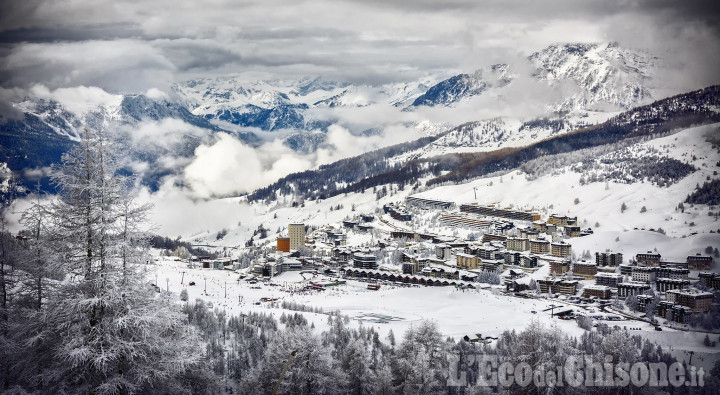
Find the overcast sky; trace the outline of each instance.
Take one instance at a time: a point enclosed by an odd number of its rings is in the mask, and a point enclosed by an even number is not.
[[[118,100],[117,93],[145,93],[150,97],[162,97],[172,83],[192,78],[239,74],[266,79],[292,79],[309,76],[352,83],[371,84],[415,81],[422,77],[472,71],[499,62],[510,63],[555,43],[617,41],[621,46],[648,51],[662,60],[665,75],[658,79],[675,93],[719,83],[720,45],[720,1],[685,0],[401,0],[247,0],[0,0],[0,114],[11,115],[16,112],[8,104],[29,96],[58,99],[71,110],[84,108],[85,103],[108,104]],[[199,146],[193,158],[163,158],[153,165],[182,167],[182,171],[167,178],[158,193],[144,191],[145,201],[155,202],[159,209],[152,221],[164,226],[159,232],[170,237],[185,232],[173,223],[177,212],[194,213],[191,221],[183,216],[182,224],[194,226],[186,232],[234,226],[236,215],[228,215],[228,207],[197,199],[249,191],[269,183],[291,170],[299,171],[391,143],[412,139],[417,130],[405,130],[395,123],[381,136],[357,137],[338,124],[329,128],[327,145],[308,156],[292,151],[276,139],[253,149],[221,133]],[[457,123],[519,111],[531,117],[539,103],[547,102],[546,90],[535,91],[517,82],[509,88],[521,90],[510,106],[482,97],[451,114]],[[183,133],[207,134],[174,119],[137,124],[132,138],[166,141]],[[380,123],[385,119],[420,120],[434,113],[402,112],[398,108],[382,109],[372,106],[352,114]],[[135,170],[141,172],[151,164],[138,163]],[[176,188],[179,179],[192,190]]]
[[[97,86],[114,93],[139,92],[196,76],[209,76],[252,71],[271,78],[291,78],[311,74],[349,82],[374,83],[409,81],[433,72],[471,71],[488,64],[531,53],[555,42],[617,41],[624,46],[647,49],[662,56],[669,55],[676,69],[693,75],[694,86],[717,82],[719,6],[717,1],[659,0],[590,1],[568,0],[541,1],[513,0],[406,0],[248,1],[226,0],[193,1],[177,0],[145,1],[117,0],[1,0],[0,33],[0,85],[4,88],[25,88],[38,83],[51,89],[81,85]]]

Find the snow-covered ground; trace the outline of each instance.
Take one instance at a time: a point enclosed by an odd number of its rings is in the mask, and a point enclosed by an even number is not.
[[[328,288],[324,291],[299,291],[312,277],[315,281],[326,277],[297,272],[285,272],[273,278],[272,282],[279,286],[271,286],[261,282],[251,284],[243,280],[238,281],[238,275],[232,271],[194,268],[189,270],[186,263],[161,259],[155,266],[159,286],[164,292],[169,283],[169,290],[177,295],[182,288],[187,288],[190,302],[198,298],[212,303],[215,308],[225,309],[231,314],[241,314],[250,311],[268,311],[270,304],[266,302],[255,305],[263,297],[271,298],[320,308],[325,312],[337,311],[354,318],[375,314],[393,317],[388,323],[372,323],[370,319],[363,321],[365,326],[371,325],[385,335],[391,328],[397,336],[419,320],[428,319],[437,321],[443,334],[457,338],[478,333],[488,336],[496,336],[506,329],[523,329],[534,317],[550,325],[560,325],[564,331],[577,335],[583,331],[573,322],[550,319],[550,312],[544,312],[553,302],[540,299],[536,300],[508,297],[490,289],[463,290],[452,287],[415,287],[383,286],[377,291],[368,290],[366,283],[349,279],[346,284]],[[325,316],[309,312],[306,318],[322,328]],[[278,317],[284,310],[276,309],[275,313]],[[149,272],[149,280],[153,281],[153,273]],[[186,286],[192,281],[196,282],[195,286]],[[184,285],[180,284],[184,273]],[[227,283],[227,299],[224,293]]]
[[[261,298],[277,299],[278,306],[282,301],[298,303],[309,307],[322,309],[324,313],[336,311],[351,317],[353,326],[372,326],[384,337],[392,330],[397,338],[418,321],[427,319],[435,321],[444,335],[458,339],[466,335],[478,335],[495,337],[505,330],[523,330],[533,318],[550,327],[557,326],[570,336],[579,336],[583,331],[575,322],[552,318],[549,309],[550,305],[560,306],[555,312],[570,309],[582,311],[580,307],[555,300],[518,298],[501,294],[493,289],[461,290],[454,287],[409,287],[383,286],[377,291],[366,290],[366,283],[350,280],[344,285],[329,287],[324,291],[300,291],[311,279],[316,281],[324,277],[299,272],[286,272],[272,279],[273,286],[260,282],[253,284],[238,279],[238,274],[232,271],[195,268],[187,268],[187,263],[159,258],[154,264],[149,266],[148,279],[156,282],[162,290],[178,295],[183,288],[188,290],[189,304],[200,299],[216,308],[238,316],[252,312],[268,312],[279,318],[283,313],[291,314],[296,312],[271,306],[271,302],[260,302]],[[694,352],[693,363],[709,369],[720,356],[720,348],[705,347],[702,343],[705,333],[679,331],[667,328],[658,333],[650,324],[637,321],[621,320],[606,323],[628,328],[630,333],[640,335],[656,342],[679,358],[687,360],[690,351]],[[319,330],[327,330],[327,314],[303,312],[304,317]],[[532,275],[539,278],[547,271]],[[375,322],[378,317],[386,322]],[[195,286],[187,286],[191,282],[195,282]]]
[[[583,228],[590,227],[595,231],[594,235],[569,241],[576,251],[590,248],[591,252],[609,249],[633,254],[656,248],[664,257],[680,259],[699,252],[707,246],[720,247],[720,222],[707,213],[712,210],[706,205],[686,206],[684,212],[676,208],[695,187],[710,178],[716,178],[718,154],[704,139],[705,134],[715,132],[720,124],[713,124],[688,129],[669,136],[643,143],[660,149],[670,157],[693,164],[698,170],[674,184],[664,188],[647,183],[620,184],[611,182],[607,184],[599,182],[580,185],[580,174],[563,167],[557,175],[548,175],[529,181],[523,172],[515,171],[501,176],[479,179],[460,185],[443,186],[420,193],[419,197],[451,201],[459,204],[472,202],[535,210],[545,217],[552,213],[577,216]],[[666,235],[648,230],[662,228]],[[621,207],[624,202],[628,209],[621,213]],[[640,213],[642,207],[646,207],[646,212]]]
[[[719,123],[687,129],[672,135],[641,144],[657,148],[667,156],[693,164],[698,170],[669,187],[659,187],[648,182],[628,184],[598,182],[580,185],[581,174],[570,170],[569,166],[558,171],[532,180],[518,170],[499,176],[477,179],[464,184],[441,186],[417,194],[407,186],[403,191],[391,187],[388,195],[378,200],[372,190],[339,196],[319,201],[306,201],[302,207],[293,207],[291,198],[283,197],[269,205],[259,202],[249,204],[242,197],[188,205],[183,216],[174,215],[175,206],[155,206],[156,218],[175,218],[175,224],[160,224],[158,231],[172,237],[179,235],[198,243],[227,247],[242,247],[260,225],[269,230],[267,240],[254,239],[255,245],[272,244],[276,235],[284,233],[288,223],[300,222],[317,227],[328,224],[339,226],[343,220],[365,213],[377,213],[386,202],[401,202],[409,195],[455,202],[459,204],[472,202],[535,210],[545,218],[552,213],[577,216],[583,228],[592,227],[595,235],[571,240],[575,251],[589,250],[593,252],[608,249],[634,254],[657,248],[664,258],[682,258],[708,246],[720,246],[720,222],[707,213],[713,209],[705,205],[685,206],[684,212],[676,208],[695,187],[710,178],[716,178],[718,155],[704,139],[705,134],[717,131]],[[438,215],[437,210],[419,211],[418,222],[425,222],[421,231],[434,231],[441,234],[452,234],[453,230],[439,227],[432,219]],[[229,232],[222,240],[216,240],[216,232],[226,227]],[[387,226],[375,220],[373,226],[390,230]],[[662,227],[666,235],[651,231]],[[194,230],[190,232],[177,232],[182,228]],[[189,226],[211,222],[208,226]],[[409,224],[395,223],[407,229]],[[460,236],[470,232],[458,230]],[[623,202],[628,208],[621,212]],[[647,212],[640,212],[643,206]]]

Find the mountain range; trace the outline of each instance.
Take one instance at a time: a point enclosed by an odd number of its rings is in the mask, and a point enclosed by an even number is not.
[[[427,156],[451,152],[483,151],[502,146],[518,146],[606,120],[617,113],[655,100],[654,87],[662,84],[655,78],[662,62],[646,52],[624,48],[614,43],[595,44],[558,44],[540,50],[513,64],[495,64],[467,73],[428,76],[414,81],[374,85],[362,85],[324,80],[317,76],[291,81],[248,79],[245,75],[192,80],[174,84],[171,92],[163,95],[144,93],[118,95],[108,94],[111,99],[82,110],[71,109],[58,100],[28,97],[11,105],[22,115],[0,119],[0,160],[22,176],[26,185],[34,184],[33,175],[47,173],[39,170],[59,161],[60,155],[76,142],[84,128],[114,127],[124,132],[131,158],[154,164],[162,158],[191,158],[198,145],[212,141],[216,132],[228,133],[247,144],[257,147],[267,140],[281,139],[284,145],[302,153],[309,153],[327,145],[327,129],[334,124],[341,125],[357,136],[383,134],[390,126],[401,126],[427,136],[444,135],[414,154]],[[544,116],[528,118],[507,117],[470,120],[472,127],[452,128],[469,121],[460,117],[452,122],[433,120],[424,113],[429,110],[442,113],[463,109],[472,113],[476,100],[486,97],[510,103],[520,100],[525,93],[522,84],[534,84],[546,90]],[[412,118],[358,122],[346,115],[366,108],[385,111],[389,109],[412,114]],[[164,175],[179,171],[181,165],[156,167],[144,180],[148,185],[156,186]],[[165,131],[159,135],[138,139],[133,132],[152,124]]]

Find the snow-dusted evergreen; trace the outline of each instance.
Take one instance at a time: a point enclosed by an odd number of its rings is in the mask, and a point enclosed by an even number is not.
[[[28,227],[18,265],[9,272],[4,268],[3,276],[11,276],[15,281],[5,312],[8,317],[8,339],[11,343],[4,387],[44,393],[79,392],[96,393],[181,392],[208,385],[191,378],[195,369],[205,369],[197,349],[197,335],[174,302],[156,294],[147,283],[145,270],[144,236],[139,227],[149,207],[135,204],[129,196],[127,178],[118,175],[112,142],[104,133],[86,131],[80,145],[65,156],[53,176],[59,191],[57,199],[50,204],[35,203],[25,214],[23,223]]]

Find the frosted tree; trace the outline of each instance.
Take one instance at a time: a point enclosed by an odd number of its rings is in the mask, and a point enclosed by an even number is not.
[[[32,205],[21,215],[20,223],[25,227],[20,247],[16,253],[18,260],[17,269],[24,274],[18,277],[13,291],[12,322],[14,343],[23,347],[8,360],[14,361],[12,368],[18,384],[32,388],[45,388],[44,377],[51,362],[45,355],[53,351],[54,344],[59,340],[52,322],[53,316],[48,313],[48,303],[57,298],[57,282],[62,279],[62,269],[53,253],[54,249],[53,241],[49,236],[49,219],[51,215],[43,204],[40,195],[31,196]]]
[[[638,353],[637,346],[633,343],[633,339],[629,336],[627,332],[617,330],[604,337],[601,346],[602,350],[605,355],[609,355],[613,357],[613,363],[626,362],[631,364],[637,361],[638,357]]]
[[[11,308],[10,294],[14,288],[15,278],[14,268],[17,258],[17,243],[8,230],[5,215],[10,203],[12,190],[11,179],[12,174],[4,163],[0,167],[0,361],[4,361],[0,365],[0,391],[5,391],[10,387],[13,375],[9,361],[13,361],[13,353],[19,349],[12,335],[11,324],[12,315]]]
[[[499,350],[499,354],[507,353],[508,360],[515,365],[521,362],[528,363],[533,369],[533,371],[545,371],[552,369],[556,366],[562,366],[565,362],[566,358],[574,353],[568,336],[556,327],[552,328],[547,328],[537,320],[532,320],[526,329],[519,333],[516,338],[509,342],[509,349],[503,352]],[[535,387],[533,382],[529,387],[519,388],[513,385],[511,391],[513,390],[525,393],[540,393],[542,389]]]
[[[625,304],[631,311],[636,312],[638,309],[638,301],[636,296],[632,295],[629,295],[625,300]]]
[[[374,393],[372,380],[373,376],[370,366],[372,362],[368,349],[358,337],[350,340],[346,348],[341,362],[341,366],[348,378],[348,389],[351,394],[361,395]]]
[[[195,332],[172,301],[156,295],[145,283],[139,264],[144,261],[143,236],[139,226],[149,207],[135,204],[128,195],[129,179],[117,175],[117,163],[112,154],[118,151],[102,132],[94,133],[86,130],[82,140],[76,148],[63,156],[61,164],[55,168],[53,179],[59,192],[55,201],[45,212],[50,223],[45,229],[35,225],[40,212],[26,211],[27,223],[36,231],[35,240],[52,240],[54,252],[47,262],[62,266],[64,281],[58,282],[51,298],[39,297],[39,313],[35,322],[52,332],[37,339],[26,339],[32,346],[46,351],[40,360],[26,362],[35,366],[24,384],[28,389],[55,392],[129,393],[144,392],[185,392],[202,382],[187,379],[186,374],[193,369],[203,370]]]
[[[407,330],[404,336],[402,344],[399,346],[392,364],[395,388],[399,392],[406,393],[429,394],[436,393],[445,387],[446,377],[449,367],[449,363],[447,358],[448,346],[443,340],[436,323],[431,321],[422,321],[418,326]]]
[[[392,375],[392,370],[384,358],[378,362],[378,363],[372,373],[372,393],[379,395],[387,395],[394,394],[393,388]]]
[[[339,393],[345,382],[345,377],[338,367],[333,366],[333,359],[328,348],[324,347],[317,336],[313,335],[310,329],[306,327],[293,327],[278,334],[268,346],[261,366],[254,369],[245,377],[240,389],[246,393],[272,393],[286,364],[287,368],[283,380],[279,382],[278,394],[330,394]],[[292,357],[292,351],[296,351]]]
[[[23,285],[23,295],[31,297],[34,310],[42,310],[43,298],[47,298],[43,293],[47,286],[47,279],[52,278],[57,278],[59,269],[55,260],[51,258],[51,241],[48,236],[49,232],[49,220],[50,214],[42,202],[39,194],[34,196],[33,202],[29,208],[23,212],[20,222],[25,228],[26,237],[22,257],[22,268],[28,275]]]

